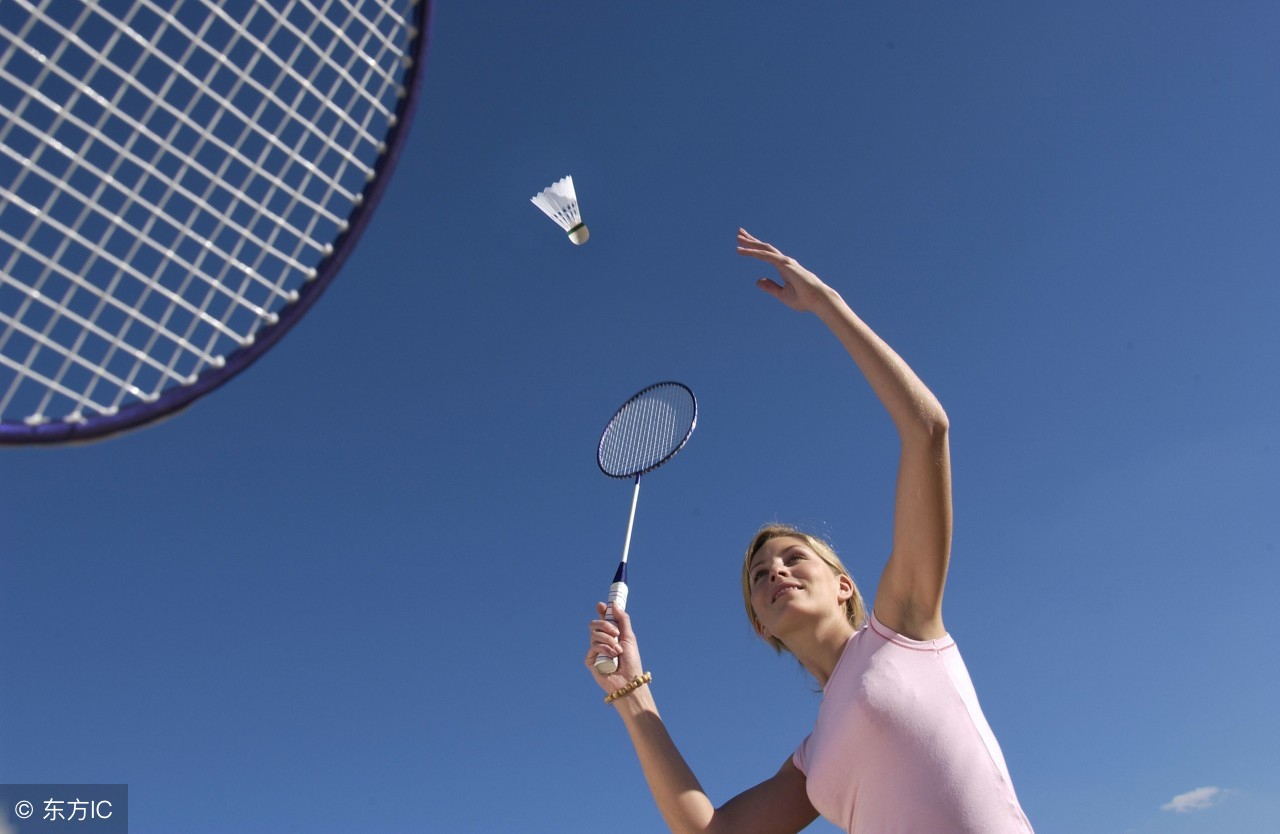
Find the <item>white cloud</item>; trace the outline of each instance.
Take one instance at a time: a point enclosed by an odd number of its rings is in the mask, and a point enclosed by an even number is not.
[[[1222,801],[1229,791],[1214,786],[1197,788],[1191,791],[1176,796],[1168,803],[1161,806],[1161,810],[1182,813],[1206,809]]]

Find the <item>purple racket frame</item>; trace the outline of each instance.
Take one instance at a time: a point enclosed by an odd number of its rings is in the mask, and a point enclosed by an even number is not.
[[[28,445],[74,443],[97,440],[142,427],[180,412],[202,397],[218,388],[250,366],[282,339],[311,308],[336,277],[362,235],[384,193],[405,144],[421,90],[433,8],[432,0],[418,0],[414,7],[414,23],[419,33],[412,55],[413,66],[406,79],[406,94],[398,104],[395,123],[386,137],[387,148],[378,171],[348,219],[348,228],[333,241],[333,252],[318,265],[316,277],[300,288],[297,300],[281,309],[277,320],[257,331],[252,344],[229,353],[221,367],[204,369],[192,384],[178,386],[165,391],[154,402],[134,402],[109,415],[101,414],[87,415],[79,422],[52,421],[35,425],[18,422],[0,422],[0,445]]]

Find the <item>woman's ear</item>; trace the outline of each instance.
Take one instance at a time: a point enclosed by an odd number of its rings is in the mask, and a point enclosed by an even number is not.
[[[837,578],[838,582],[838,599],[843,603],[853,597],[855,589],[854,583],[851,577],[846,574],[839,574]]]

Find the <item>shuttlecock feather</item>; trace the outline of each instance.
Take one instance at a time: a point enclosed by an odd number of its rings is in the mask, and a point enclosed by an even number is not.
[[[582,221],[579,206],[571,176],[566,176],[532,197],[531,201],[562,228],[566,231],[570,240],[575,244],[582,244],[589,238],[589,231]]]

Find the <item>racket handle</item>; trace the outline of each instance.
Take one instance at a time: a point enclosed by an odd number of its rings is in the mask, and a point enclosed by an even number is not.
[[[616,622],[613,613],[613,605],[620,603],[625,610],[628,593],[628,587],[625,581],[618,580],[612,583],[609,590],[608,599],[608,607],[605,614],[605,619],[610,622]],[[611,674],[617,671],[618,665],[617,658],[601,654],[596,657],[594,664],[595,670],[601,674]]]

